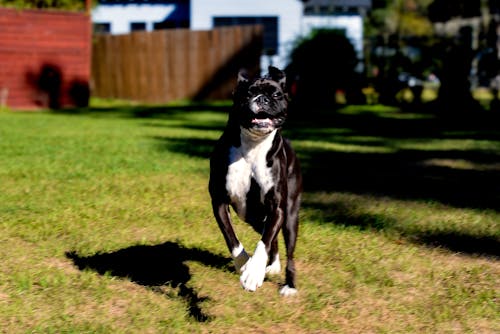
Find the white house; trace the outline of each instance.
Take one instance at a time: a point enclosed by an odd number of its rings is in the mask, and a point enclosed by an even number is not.
[[[141,30],[150,31],[159,29],[174,28],[189,28],[189,8],[190,0],[99,0],[99,4],[92,10],[92,21],[96,32],[116,34],[126,34],[136,30]]]
[[[264,52],[261,62],[261,68],[266,69],[269,63],[282,68],[286,66],[288,52],[291,50],[296,39],[302,35],[303,1],[297,0],[191,0],[191,12],[190,23],[191,29],[198,30],[210,29],[217,26],[226,25],[249,24],[262,24],[264,27],[264,42],[263,40]]]
[[[162,21],[172,13],[176,9],[174,4],[167,5],[161,4],[122,4],[118,5],[100,5],[92,12],[92,18],[95,26],[102,32],[109,32],[112,34],[126,34],[134,30],[145,30],[149,31],[154,30],[154,24]]]
[[[311,33],[312,29],[323,28],[334,28],[344,30],[357,52],[359,58],[362,58],[363,39],[363,16],[365,11],[371,8],[371,0],[99,0],[99,5],[92,11],[92,19],[97,31],[108,32],[114,34],[128,33],[133,30],[148,30],[185,27],[195,30],[206,30],[221,26],[247,24],[260,24],[264,26],[264,50],[261,60],[261,67],[264,71],[271,64],[283,69],[288,63],[288,56],[298,39]]]

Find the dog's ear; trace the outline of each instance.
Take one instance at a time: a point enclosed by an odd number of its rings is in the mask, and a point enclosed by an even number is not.
[[[285,72],[273,66],[269,66],[268,68],[269,76],[271,79],[279,83],[282,89],[285,90],[286,86],[286,76]]]
[[[242,99],[247,94],[247,90],[250,80],[248,76],[248,73],[246,69],[241,69],[238,73],[237,80],[237,84],[234,89],[232,93],[233,97],[233,101],[236,101]]]
[[[240,69],[240,71],[238,73],[238,84],[241,83],[245,83],[249,81],[248,74],[247,70],[245,69]]]

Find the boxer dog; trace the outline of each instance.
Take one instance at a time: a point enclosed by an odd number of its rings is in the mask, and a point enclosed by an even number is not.
[[[254,291],[262,285],[266,274],[279,274],[281,270],[278,248],[278,232],[282,229],[285,241],[287,258],[286,271],[286,283],[280,290],[280,295],[289,296],[296,294],[294,255],[298,230],[298,214],[302,189],[302,179],[298,160],[288,141],[281,136],[281,128],[287,117],[288,96],[286,92],[286,76],[284,72],[270,65],[268,75],[254,79],[249,79],[242,70],[238,75],[238,82],[233,94],[233,106],[230,112],[225,130],[215,146],[210,161],[210,174],[209,189],[215,218],[233,258],[236,270],[241,273],[240,280],[242,286],[245,290]],[[239,217],[251,225],[262,236],[250,258],[236,235],[231,221],[230,206]]]

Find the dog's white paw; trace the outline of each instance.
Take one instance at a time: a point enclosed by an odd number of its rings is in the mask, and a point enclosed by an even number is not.
[[[240,243],[239,247],[235,248],[232,253],[235,268],[238,273],[241,273],[243,270],[243,266],[247,263],[250,258],[241,244]]]
[[[269,275],[279,275],[281,272],[281,266],[279,258],[279,255],[276,255],[275,260],[270,265],[266,267],[266,274]]]
[[[297,289],[289,287],[290,286],[286,285],[280,290],[280,295],[284,297],[288,297],[296,295],[298,291],[297,290]]]
[[[245,290],[252,291],[256,291],[257,288],[262,286],[264,279],[266,271],[266,266],[268,258],[263,241],[259,241],[255,250],[254,254],[241,269],[243,274],[240,277],[240,282],[242,286]]]

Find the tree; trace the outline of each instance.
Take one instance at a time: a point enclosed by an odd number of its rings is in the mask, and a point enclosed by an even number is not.
[[[331,29],[318,29],[308,37],[300,41],[291,53],[291,62],[287,69],[287,73],[288,77],[295,81],[296,89],[296,97],[295,101],[300,104],[317,105],[330,105],[335,103],[335,94],[337,90],[342,89],[351,96],[356,95],[353,92],[356,80],[355,67],[358,62],[354,48],[345,35],[343,31]]]
[[[410,36],[427,36],[433,34],[432,25],[427,16],[427,7],[433,0],[397,0],[393,1],[387,0],[373,0],[373,9],[369,14],[366,21],[365,28],[368,36],[387,35]]]
[[[464,18],[479,17],[488,5],[491,14],[499,14],[499,0],[373,0],[374,10],[369,16],[367,32],[373,36],[378,36],[377,43],[374,43],[374,48],[378,47],[383,50],[393,51],[395,57],[387,57],[387,52],[383,53],[382,61],[376,64],[377,57],[370,55],[372,63],[377,67],[378,73],[376,77],[381,97],[386,102],[396,103],[393,97],[395,91],[399,88],[396,78],[402,71],[408,72],[417,77],[431,71],[439,77],[441,84],[437,103],[440,112],[456,113],[476,109],[476,104],[471,95],[469,77],[475,52],[480,50],[472,50],[472,44],[477,45],[477,38],[485,38],[494,42],[485,43],[492,51],[484,54],[479,63],[483,69],[482,73],[486,82],[498,73],[498,59],[492,59],[497,53],[496,45],[497,37],[496,32],[497,22],[490,30],[493,34],[483,31],[478,35],[477,28],[469,27],[469,21],[460,19]],[[447,22],[454,19],[461,31],[453,35],[435,35],[434,24],[438,22]],[[404,51],[412,48],[420,50],[413,53],[420,55],[411,60],[411,64],[395,61],[400,51]],[[476,42],[472,43],[473,34]],[[440,53],[436,54],[437,49]]]

